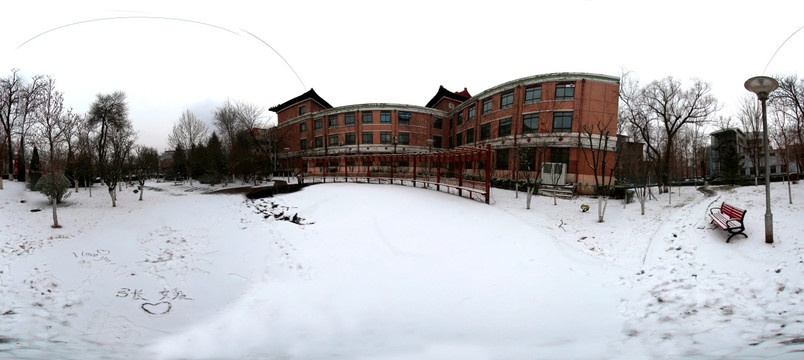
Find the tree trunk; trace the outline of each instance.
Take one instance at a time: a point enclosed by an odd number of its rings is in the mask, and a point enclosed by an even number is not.
[[[519,182],[516,182],[515,185],[515,198],[518,198],[518,191],[519,193],[518,186],[519,188],[518,183]]]
[[[140,184],[139,189],[140,192],[139,201],[141,201],[143,200],[144,186],[144,181],[140,181],[139,184]]]
[[[787,178],[788,190],[789,200],[789,204],[793,205],[792,204],[792,194],[790,177],[789,168],[788,169]],[[0,189],[2,188],[0,185]]]
[[[112,207],[116,207],[116,195],[115,186],[111,186],[113,187],[108,187],[108,191],[110,195],[112,202]]]
[[[526,209],[530,209],[531,201],[534,189],[534,187],[529,185],[527,193],[526,205]]]
[[[605,207],[607,204],[607,199],[604,199],[604,196],[600,195],[598,195],[598,218],[599,216],[598,222],[600,223],[604,222],[604,219]]]
[[[57,211],[57,201],[56,196],[53,196],[52,203],[52,209],[53,223],[52,227],[55,228],[61,228],[61,227],[58,222]]]

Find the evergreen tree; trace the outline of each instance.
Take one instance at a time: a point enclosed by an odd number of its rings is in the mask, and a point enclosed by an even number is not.
[[[720,172],[724,182],[733,185],[737,183],[740,180],[743,169],[743,160],[741,155],[737,151],[736,147],[733,143],[722,146],[720,152]]]
[[[32,155],[29,167],[29,171],[32,172],[40,173],[41,171],[41,163],[37,147],[35,145]]]
[[[34,190],[35,186],[41,177],[42,176],[41,169],[41,163],[37,147],[34,147],[30,163],[28,169],[29,172],[28,177],[29,185],[29,189]],[[24,174],[22,174],[23,178],[24,180]]]
[[[173,156],[173,163],[172,168],[174,177],[179,178],[183,177],[187,170],[187,163],[186,154],[184,150],[181,145],[178,145],[175,150]]]
[[[215,183],[219,182],[221,178],[225,176],[226,170],[226,160],[221,143],[217,135],[213,132],[208,141],[206,146],[207,156],[207,162],[206,166],[207,172],[211,174],[213,178],[217,180]]]

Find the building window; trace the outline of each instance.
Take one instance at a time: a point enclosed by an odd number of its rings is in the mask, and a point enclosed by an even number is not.
[[[433,128],[438,129],[442,129],[443,123],[442,125],[443,119],[436,117],[434,120],[433,124]]]
[[[440,136],[433,136],[433,145],[431,145],[435,148],[442,148],[442,137]]]
[[[304,115],[306,112],[306,107],[305,105],[301,105],[299,108],[299,115]]]
[[[475,119],[476,115],[476,108],[477,107],[473,106],[469,108],[468,112],[467,121],[471,121]]]
[[[315,148],[320,148],[324,146],[323,141],[323,136],[316,136],[315,139]]]
[[[380,144],[391,144],[391,132],[389,131],[381,131],[380,134]]]
[[[510,91],[503,93],[501,96],[500,108],[503,109],[512,107],[514,98],[514,92],[515,91],[511,90]]]
[[[572,100],[574,97],[574,92],[575,84],[557,84],[556,89],[555,100]]]
[[[499,120],[498,133],[498,137],[508,136],[511,135],[512,118],[509,118],[511,117]]]
[[[399,112],[398,115],[398,125],[401,126],[409,126],[410,124],[411,113],[407,112]]]
[[[373,144],[373,133],[371,132],[362,132],[362,144]]]
[[[541,100],[541,92],[542,88],[541,85],[537,85],[539,86],[533,86],[526,89],[525,98],[525,103],[530,103],[537,102]]]
[[[319,118],[314,120],[314,124],[315,130],[319,130],[323,128],[323,122],[321,118]]]
[[[399,132],[398,135],[398,143],[401,145],[409,145],[410,135],[408,132]]]
[[[463,122],[463,114],[462,112],[458,114],[457,121],[457,125],[461,125]]]
[[[569,164],[569,148],[550,148],[550,162],[559,163]]]
[[[571,132],[572,120],[572,111],[557,111],[553,113],[553,132]]]
[[[509,149],[500,149],[496,150],[496,169],[499,170],[504,170],[508,169],[509,157]]]
[[[302,150],[306,150],[307,148],[307,139],[305,138],[301,139],[300,140],[300,149]]]
[[[533,113],[529,114],[523,114],[523,123],[522,134],[537,133],[539,126],[539,113]]]
[[[362,124],[372,124],[373,122],[373,113],[371,112],[363,112],[362,115]]]
[[[456,134],[455,145],[457,147],[462,146],[463,142],[463,133],[460,133],[460,132]]]
[[[482,111],[483,114],[487,114],[491,112],[492,108],[492,98],[489,98],[484,100],[482,106],[483,106]]]
[[[489,139],[491,136],[491,123],[486,123],[481,125],[480,130],[480,139],[481,141]]]
[[[329,146],[337,146],[339,145],[338,140],[339,142],[338,135],[336,134],[330,134],[328,138],[328,142]]]
[[[345,145],[355,145],[356,137],[356,136],[354,132],[350,132],[345,134]]]
[[[474,129],[475,128],[471,128],[466,130],[466,144],[469,144],[475,142]]]
[[[351,113],[345,113],[344,116],[344,125],[347,126],[354,125],[355,123],[355,115],[352,111]]]
[[[307,123],[303,122],[301,123],[300,124],[300,132],[302,133],[306,132],[306,124]]]
[[[337,115],[331,115],[329,116],[328,117],[328,127],[336,127],[338,124],[338,119]]]
[[[391,124],[391,112],[389,111],[381,111],[380,114],[381,115],[380,119],[380,123],[383,124]]]

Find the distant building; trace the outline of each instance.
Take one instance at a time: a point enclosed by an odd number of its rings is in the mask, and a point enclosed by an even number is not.
[[[299,158],[305,156],[323,156],[344,154],[433,152],[465,146],[491,146],[495,153],[493,177],[520,178],[522,169],[531,171],[534,178],[538,176],[537,163],[563,163],[566,182],[594,184],[594,176],[583,155],[590,152],[581,141],[586,128],[591,129],[595,137],[600,138],[597,123],[609,123],[610,138],[607,153],[609,166],[614,164],[619,93],[619,77],[582,73],[556,73],[526,77],[502,83],[473,96],[465,89],[454,93],[441,86],[425,106],[387,103],[371,103],[333,107],[312,89],[270,109],[278,115],[277,131],[283,134],[279,148],[279,158],[283,165],[301,171]],[[530,149],[524,153],[539,155],[523,156],[521,152]]]
[[[756,151],[758,162],[758,175],[764,175],[765,169],[764,161],[765,157],[762,147],[762,139],[761,135],[751,133],[745,134],[742,130],[735,128],[729,128],[710,133],[711,144],[710,153],[710,177],[715,178],[719,176],[721,163],[720,158],[725,147],[730,146],[736,147],[737,153],[741,155],[743,159],[742,165],[741,174],[747,176],[752,176],[757,173],[752,156],[752,151]],[[783,154],[785,150],[769,148],[770,170],[770,174],[786,174],[789,167],[790,173],[798,173],[798,167],[794,161],[785,162]]]
[[[171,150],[167,151],[166,151],[161,155],[159,157],[159,165],[160,169],[163,173],[168,170],[171,170],[173,166],[173,155],[175,151]]]

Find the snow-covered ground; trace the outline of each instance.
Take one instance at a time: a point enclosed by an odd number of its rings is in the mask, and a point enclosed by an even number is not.
[[[788,204],[786,184],[772,184],[775,244],[764,244],[764,187],[716,188],[714,197],[684,186],[647,203],[647,214],[641,217],[639,205],[610,201],[604,223],[597,223],[595,199],[560,200],[555,207],[551,198],[535,197],[530,211],[524,209],[525,197],[494,188],[491,205],[433,191],[393,185],[321,184],[290,194],[252,201],[240,195],[206,195],[208,188],[150,182],[141,203],[130,187],[122,191],[115,209],[102,187],[95,187],[91,198],[85,188],[69,197],[58,213],[62,229],[51,229],[51,212],[42,194],[25,191],[21,183],[6,181],[0,193],[0,358],[134,359],[467,359],[800,358],[804,349],[804,215],[804,184],[793,185],[793,205]],[[739,236],[726,243],[727,233],[708,224],[707,209],[725,200],[747,209],[747,239]],[[580,204],[589,204],[592,210],[583,214]]]

